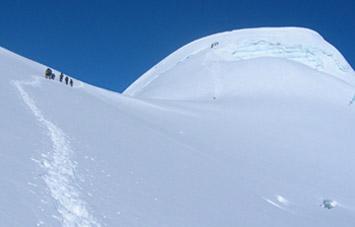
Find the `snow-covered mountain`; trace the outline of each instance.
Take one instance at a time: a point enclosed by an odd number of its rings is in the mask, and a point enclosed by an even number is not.
[[[261,28],[240,30],[213,35],[188,44],[166,58],[143,75],[122,94],[111,92],[75,80],[73,88],[58,81],[45,79],[43,75],[47,67],[12,53],[0,48],[0,102],[1,108],[0,149],[0,227],[43,226],[86,227],[90,226],[169,227],[295,226],[355,226],[355,220],[355,152],[355,73],[341,54],[314,31],[301,28]]]

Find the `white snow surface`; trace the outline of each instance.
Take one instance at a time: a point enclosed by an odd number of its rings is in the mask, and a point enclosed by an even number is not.
[[[193,42],[183,47],[170,55],[144,74],[125,91],[124,94],[136,97],[167,99],[193,99],[203,97],[208,93],[218,93],[214,95],[220,95],[232,90],[238,90],[234,87],[240,83],[238,76],[243,74],[256,72],[240,71],[239,68],[240,64],[244,65],[248,64],[245,60],[265,57],[270,58],[286,59],[295,62],[297,62],[317,71],[329,74],[347,83],[355,85],[355,80],[353,70],[341,54],[332,45],[327,42],[316,32],[305,28],[285,27],[287,28],[268,28],[246,29],[238,30],[212,35]],[[274,67],[280,69],[276,61]],[[263,70],[259,66],[256,70]],[[250,67],[256,68],[254,64]],[[221,69],[226,70],[221,73]]]
[[[169,56],[142,76],[122,94],[109,91],[75,80],[73,89],[57,80],[46,80],[43,75],[47,67],[0,48],[0,104],[1,108],[0,137],[0,227],[32,226],[95,227],[99,226],[156,227],[186,227],[273,226],[278,227],[355,226],[355,169],[354,164],[355,102],[354,71],[338,51],[314,32],[303,28],[262,28],[241,30],[213,35],[191,43]],[[327,199],[337,205],[332,209],[325,209],[322,204]]]

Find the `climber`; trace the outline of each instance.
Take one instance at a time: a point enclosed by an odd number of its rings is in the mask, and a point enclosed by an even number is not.
[[[60,80],[59,78],[60,82],[62,82],[64,77],[63,73],[60,74]]]
[[[49,68],[48,67],[45,71],[45,78],[50,79],[52,75],[52,70]]]
[[[215,42],[211,44],[211,48],[213,48],[219,45],[219,42]]]
[[[70,86],[73,87],[73,81],[74,80],[70,79]]]
[[[51,75],[51,79],[54,80],[55,80],[55,74],[53,72]]]
[[[66,75],[65,80],[66,85],[68,85],[69,79]]]

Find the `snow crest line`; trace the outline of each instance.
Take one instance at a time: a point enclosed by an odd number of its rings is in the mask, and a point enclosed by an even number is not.
[[[46,154],[42,154],[41,167],[45,169],[45,173],[43,179],[46,184],[53,199],[55,200],[58,213],[61,215],[62,227],[99,227],[101,226],[95,219],[93,215],[89,213],[86,202],[80,199],[80,192],[75,186],[75,175],[76,163],[71,160],[71,154],[74,152],[70,146],[70,142],[64,132],[51,121],[47,120],[30,95],[24,90],[23,86],[39,86],[40,82],[40,78],[36,77],[34,81],[29,82],[19,81],[14,81],[12,82],[20,94],[25,104],[26,104],[42,127],[46,129],[49,137],[52,143],[52,150]]]

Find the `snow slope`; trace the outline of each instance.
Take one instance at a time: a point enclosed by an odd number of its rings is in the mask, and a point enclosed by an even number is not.
[[[354,167],[355,127],[354,72],[339,52],[314,32],[297,28],[270,29],[266,28],[231,32],[214,35],[192,43],[172,54],[141,77],[121,95],[77,81],[72,89],[58,81],[44,79],[42,75],[46,67],[16,55],[4,49],[0,49],[0,103],[1,109],[0,150],[0,226],[62,226],[67,227],[108,226],[159,226],[163,227],[230,226],[355,226]],[[287,49],[269,50],[271,45],[255,41],[260,38],[279,42]],[[306,46],[316,51],[312,58],[305,57],[302,52]],[[322,208],[324,200],[330,200],[335,207],[331,209]],[[289,47],[300,46],[287,54]],[[239,47],[241,40],[245,43],[244,48]],[[220,43],[210,48],[215,41]]]
[[[320,72],[330,74],[337,78],[355,86],[355,80],[352,68],[338,51],[317,33],[311,30],[303,28],[290,28],[269,28],[245,29],[211,35],[186,45],[169,56],[143,75],[124,92],[124,94],[137,97],[168,99],[193,99],[197,96],[205,96],[206,92],[213,93],[213,90],[226,90],[223,86],[227,84],[233,86],[239,83],[238,78],[230,74],[242,73],[240,72],[229,71],[229,78],[223,78],[223,83],[216,83],[221,77],[219,72],[220,68],[226,70],[227,65],[239,63],[245,65],[245,60],[265,57],[269,57],[285,59],[300,63]],[[190,94],[185,94],[186,91],[194,93],[192,98]],[[168,86],[169,92],[164,91]],[[177,95],[172,95],[172,93],[180,93]],[[199,84],[191,84],[192,81]],[[196,86],[200,89],[196,92]],[[190,86],[185,86],[188,82]],[[236,69],[240,66],[236,65]]]

